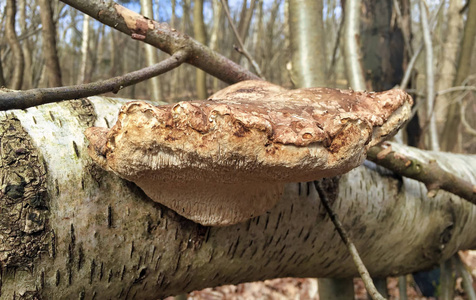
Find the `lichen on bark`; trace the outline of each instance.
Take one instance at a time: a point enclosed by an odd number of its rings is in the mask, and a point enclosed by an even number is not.
[[[0,194],[0,266],[9,268],[30,269],[35,258],[39,256],[41,252],[52,254],[54,232],[48,227],[49,199],[46,187],[46,168],[42,158],[18,119],[8,115],[0,121],[0,158],[3,163],[0,166],[1,189]]]

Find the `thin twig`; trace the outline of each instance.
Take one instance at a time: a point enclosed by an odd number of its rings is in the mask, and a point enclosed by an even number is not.
[[[421,43],[417,49],[413,54],[409,62],[403,78],[399,86],[396,86],[401,89],[406,89],[407,86],[409,82],[412,72],[413,69],[418,57],[423,49],[423,43]],[[433,30],[436,25],[436,18],[439,13],[445,2],[446,1],[442,1],[436,13],[432,17],[430,22],[432,30]]]
[[[434,196],[439,188],[454,194],[476,205],[476,185],[442,169],[435,160],[428,163],[424,163],[416,159],[410,158],[400,153],[393,151],[390,144],[385,147],[382,145],[375,146],[370,148],[367,154],[367,159],[396,173],[402,176],[414,179],[425,184],[428,190],[429,197]]]
[[[188,53],[183,50],[179,50],[173,55],[157,64],[142,69],[109,79],[91,83],[72,86],[68,86],[52,88],[44,88],[34,89],[18,92],[0,93],[0,111],[12,109],[23,109],[43,104],[86,97],[108,92],[117,92],[123,88],[137,83],[169,71],[177,67],[187,60]]]
[[[460,91],[475,91],[476,93],[476,86],[454,86],[456,87],[452,87],[442,90],[439,91],[435,94],[439,95]]]
[[[221,2],[225,12],[225,14],[228,20],[236,38],[239,44],[239,47],[235,47],[235,50],[244,55],[248,60],[251,64],[258,75],[259,76],[263,79],[264,79],[264,77],[259,66],[246,49],[242,40],[235,26],[231,16],[227,2],[223,0],[221,0]]]
[[[374,284],[368,271],[359,255],[357,250],[355,246],[351,240],[348,236],[337,216],[330,206],[329,203],[326,192],[322,189],[318,181],[314,181],[315,187],[319,195],[321,202],[326,210],[329,216],[340,236],[342,240],[347,247],[355,264],[360,275],[363,281],[367,291],[371,297],[375,300],[383,300],[385,299],[377,290]]]
[[[343,28],[344,22],[344,17],[341,18],[341,19],[337,33],[336,39],[334,44],[332,57],[330,65],[328,71],[327,77],[330,78],[334,73],[335,66],[337,59],[337,52],[339,48],[341,33]]]

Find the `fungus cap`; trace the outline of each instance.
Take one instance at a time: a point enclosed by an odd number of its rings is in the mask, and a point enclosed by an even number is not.
[[[141,101],[128,103],[121,108],[116,124],[110,129],[92,127],[85,132],[90,142],[89,154],[101,167],[137,184],[152,199],[168,207],[187,218],[204,225],[222,226],[234,224],[264,213],[278,201],[286,182],[309,181],[342,174],[360,165],[365,158],[368,148],[393,135],[410,116],[412,100],[408,94],[400,90],[393,90],[377,93],[358,92],[326,88],[312,88],[288,90],[264,81],[244,81],[221,90],[205,101],[190,101],[156,107]]]

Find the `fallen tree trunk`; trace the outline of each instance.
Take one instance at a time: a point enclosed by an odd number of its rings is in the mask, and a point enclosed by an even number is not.
[[[114,123],[118,110],[126,100],[93,97],[84,99],[0,113],[2,191],[0,202],[0,237],[1,293],[2,299],[37,297],[48,299],[64,298],[97,299],[154,299],[211,286],[289,276],[300,277],[345,277],[358,275],[352,260],[321,205],[313,184],[303,183],[287,184],[283,197],[271,211],[247,222],[227,227],[205,227],[192,222],[147,198],[135,185],[97,167],[88,156],[83,131],[90,126],[108,127]],[[353,240],[372,276],[398,275],[424,269],[452,256],[457,250],[476,248],[476,211],[473,205],[447,192],[439,191],[434,198],[427,199],[425,186],[413,180],[397,177],[382,168],[366,164],[333,181],[334,185],[328,192],[335,195],[332,205]],[[393,144],[394,149],[424,161],[435,158],[442,167],[475,183],[476,156],[426,152]]]

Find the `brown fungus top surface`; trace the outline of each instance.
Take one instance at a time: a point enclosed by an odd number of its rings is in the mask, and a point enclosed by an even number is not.
[[[267,170],[259,171],[264,166],[293,169],[303,175],[296,178],[292,171],[287,176],[282,174],[269,180],[295,181],[306,179],[315,179],[343,173],[359,165],[364,158],[367,148],[394,134],[409,116],[412,98],[402,90],[393,90],[377,93],[358,92],[326,88],[312,88],[288,90],[264,81],[245,81],[221,90],[205,101],[187,101],[157,107],[144,102],[130,102],[121,109],[117,123],[112,129],[90,129],[87,134],[96,152],[101,157],[95,161],[125,176],[155,169],[190,167],[210,171],[213,165],[214,173],[232,170],[237,175],[242,168],[245,173],[252,171],[259,177],[268,174]],[[308,173],[316,178],[309,178]],[[215,175],[219,180],[222,175]]]

